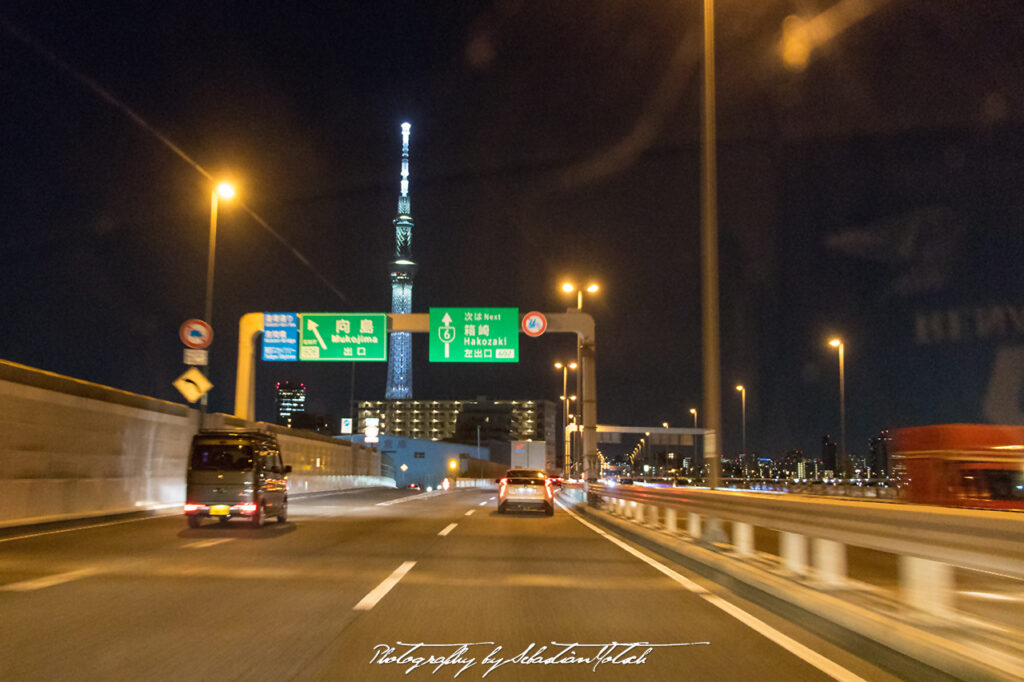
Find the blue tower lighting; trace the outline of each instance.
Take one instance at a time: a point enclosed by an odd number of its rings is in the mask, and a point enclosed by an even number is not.
[[[413,279],[418,266],[412,259],[411,246],[413,222],[409,197],[409,144],[411,124],[407,122],[401,125],[402,137],[402,155],[400,193],[398,204],[398,213],[393,222],[395,229],[395,247],[394,258],[389,264],[392,293],[392,313],[411,313]],[[412,367],[411,360],[412,334],[408,332],[392,332],[390,336],[386,399],[412,399]]]

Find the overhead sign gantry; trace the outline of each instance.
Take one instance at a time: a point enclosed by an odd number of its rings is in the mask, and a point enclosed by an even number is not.
[[[437,308],[430,313],[386,314],[387,324],[386,333],[397,332],[430,333],[432,346],[435,335],[442,346],[437,351],[443,355],[446,338],[448,346],[449,362],[518,362],[519,355],[518,336],[523,321],[515,308]],[[248,313],[240,319],[236,382],[235,415],[246,420],[254,420],[256,351],[258,336],[264,335],[264,359],[301,360],[301,326],[305,313]],[[598,477],[595,351],[595,330],[593,317],[574,308],[564,313],[528,313],[531,331],[537,329],[541,317],[547,325],[541,333],[575,333],[580,344],[582,391],[582,413],[584,470],[588,479]],[[457,345],[460,339],[471,338],[468,326],[473,326],[472,338],[503,339],[505,344]],[[322,354],[327,343],[321,320],[313,318],[324,344],[313,334],[309,337]],[[515,350],[511,357],[487,357],[483,352],[486,348]],[[457,326],[458,311],[463,311],[461,335]],[[498,319],[484,319],[485,311],[498,315]],[[274,358],[266,358],[268,342],[273,351]],[[465,314],[473,311],[473,321],[466,322]],[[359,355],[331,359],[356,360]],[[487,324],[486,334],[481,334],[480,324]],[[473,351],[473,357],[466,358],[466,349]],[[476,312],[481,312],[481,319],[476,321]],[[294,346],[296,358],[289,356]],[[475,352],[479,348],[482,357],[477,358]],[[439,331],[447,326],[451,331]],[[461,350],[461,359],[455,359]],[[446,311],[449,321],[444,320]]]

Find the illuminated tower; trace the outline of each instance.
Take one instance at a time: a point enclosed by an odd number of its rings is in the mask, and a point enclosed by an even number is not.
[[[400,196],[398,202],[398,213],[393,223],[395,227],[395,248],[394,259],[388,264],[392,288],[392,313],[411,313],[413,279],[417,267],[411,256],[411,241],[413,224],[409,196],[409,141],[411,125],[404,122],[401,126],[402,134],[402,155]],[[410,332],[392,332],[390,338],[386,399],[412,399],[412,367],[411,354],[412,338]]]

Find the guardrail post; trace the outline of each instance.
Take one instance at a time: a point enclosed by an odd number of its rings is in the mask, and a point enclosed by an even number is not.
[[[688,515],[687,530],[689,535],[696,540],[701,538],[701,533],[702,527],[700,514],[689,512]]]
[[[654,527],[659,527],[659,507],[653,503],[648,505],[645,505],[647,509],[647,522]]]
[[[744,557],[749,557],[754,555],[753,527],[752,524],[741,522],[733,522],[732,526],[733,534],[732,541],[735,553]]]
[[[635,503],[634,514],[634,521],[640,524],[644,523],[645,515],[645,504],[641,503]]]
[[[847,559],[846,546],[838,542],[821,538],[814,538],[812,543],[813,551],[813,564],[816,570],[818,582],[827,586],[840,586],[845,583],[847,575]]]
[[[669,533],[677,533],[677,525],[676,510],[668,506],[665,510],[665,528]]]
[[[900,590],[902,601],[909,606],[933,616],[947,618],[953,609],[954,581],[953,569],[950,565],[912,556],[900,555]]]
[[[780,548],[782,556],[784,569],[791,574],[801,576],[806,573],[807,563],[807,544],[806,537],[800,534],[788,532],[780,532]]]

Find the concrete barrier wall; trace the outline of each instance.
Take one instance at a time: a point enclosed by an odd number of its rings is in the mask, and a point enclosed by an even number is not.
[[[141,510],[181,504],[184,500],[186,460],[190,441],[198,426],[198,412],[184,405],[163,401],[0,360],[0,527]],[[261,428],[277,433],[285,463],[294,466],[288,487],[295,492],[315,492],[374,485],[395,486],[394,480],[380,477],[380,452],[313,433],[294,431],[274,425],[248,422],[226,415],[206,415],[208,428]]]

